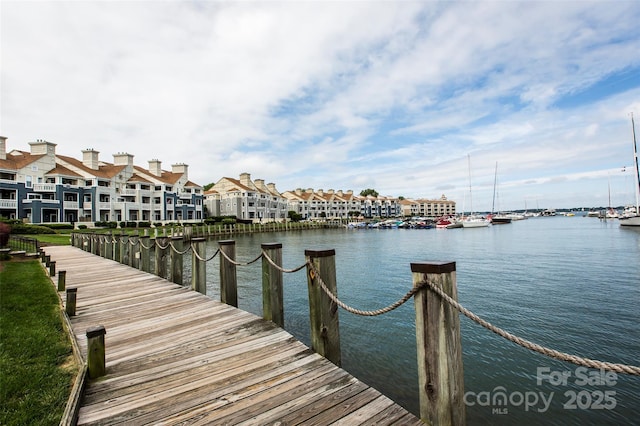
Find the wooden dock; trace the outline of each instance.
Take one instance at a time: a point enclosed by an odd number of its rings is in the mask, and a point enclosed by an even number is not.
[[[344,425],[371,424],[422,425],[419,419],[380,393],[312,351],[281,328],[254,315],[232,307],[158,277],[69,246],[44,247],[59,271],[66,270],[66,286],[77,288],[77,314],[71,318],[73,332],[85,358],[87,347],[86,330],[102,324],[105,328],[107,376],[88,381],[79,411],[78,424],[239,425],[324,425],[331,424]]]

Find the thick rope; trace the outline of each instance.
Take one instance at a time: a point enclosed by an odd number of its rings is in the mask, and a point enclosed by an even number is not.
[[[293,269],[285,269],[278,265],[263,251],[262,255],[264,259],[265,259],[274,267],[278,270],[284,273],[294,273],[299,271],[307,266],[307,262],[298,267]]]
[[[220,250],[221,255],[228,261],[234,265],[239,266],[247,266],[254,263],[260,259],[263,255],[262,253],[259,255],[254,259],[248,262],[244,263],[238,262],[232,259],[222,250]]]
[[[308,261],[307,264],[316,276],[321,288],[330,299],[340,307],[353,314],[364,316],[376,316],[390,312],[404,304],[416,294],[419,290],[426,285],[417,286],[408,291],[401,299],[386,307],[377,310],[369,311],[360,310],[349,306],[339,300],[337,296],[333,294],[323,281],[313,262]]]
[[[198,252],[195,250],[193,250],[193,254],[198,260],[202,261],[207,262],[211,260],[216,257],[217,254],[220,253],[220,249],[217,249],[216,251],[210,258],[206,259],[200,256]]]
[[[169,245],[174,252],[180,255],[183,255],[189,252],[192,248],[191,244],[188,245],[184,251],[181,251],[175,248],[174,244],[171,242],[169,242]]]
[[[512,342],[525,348],[556,359],[572,363],[576,365],[597,369],[602,369],[619,373],[640,376],[640,367],[622,364],[605,362],[576,356],[547,348],[516,336],[491,324],[465,308],[447,294],[433,282],[426,281],[420,284],[426,285],[448,303],[464,315],[487,329]]]

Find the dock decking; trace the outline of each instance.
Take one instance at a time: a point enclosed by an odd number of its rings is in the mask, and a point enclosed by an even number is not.
[[[79,412],[78,425],[104,424],[275,425],[328,425],[386,424],[423,425],[419,419],[380,393],[312,351],[281,328],[254,315],[232,307],[158,277],[69,246],[44,247],[59,271],[66,270],[66,286],[77,288],[77,312],[70,322],[82,353],[86,357],[86,329],[99,325],[106,327],[106,376],[88,381]]]

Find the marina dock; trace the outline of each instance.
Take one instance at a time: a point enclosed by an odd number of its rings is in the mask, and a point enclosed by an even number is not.
[[[87,330],[100,326],[105,328],[106,376],[87,381],[78,411],[77,424],[150,424],[291,425],[295,424],[326,425],[386,424],[419,425],[424,423],[388,398],[314,352],[287,332],[268,321],[156,276],[69,246],[44,247],[59,271],[66,271],[66,288],[76,288],[76,314],[69,319],[81,353],[87,358]]]

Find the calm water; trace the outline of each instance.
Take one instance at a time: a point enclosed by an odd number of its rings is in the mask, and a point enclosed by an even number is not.
[[[640,229],[620,228],[616,221],[602,222],[596,218],[572,217],[536,218],[482,229],[426,230],[331,230],[235,236],[237,261],[253,260],[260,252],[260,243],[282,242],[284,268],[292,268],[304,264],[304,249],[335,249],[339,297],[345,302],[359,309],[370,310],[386,306],[403,296],[411,286],[410,262],[435,261],[456,261],[459,302],[490,322],[528,340],[560,351],[600,360],[636,365],[640,365]],[[509,342],[461,316],[461,326],[468,425],[554,424],[639,424],[640,377],[618,375],[601,377],[592,370],[584,372],[576,366],[539,355]],[[414,307],[411,301],[392,313],[372,318],[363,318],[340,310],[341,341],[343,368],[413,412],[418,413]],[[293,274],[285,274],[285,328],[304,343],[309,344],[306,277],[304,270]],[[238,267],[239,307],[261,316],[260,261],[249,266]],[[209,295],[219,301],[218,257],[207,265]],[[210,256],[219,246],[213,240],[206,250]],[[507,399],[506,404],[494,399],[501,391]]]

